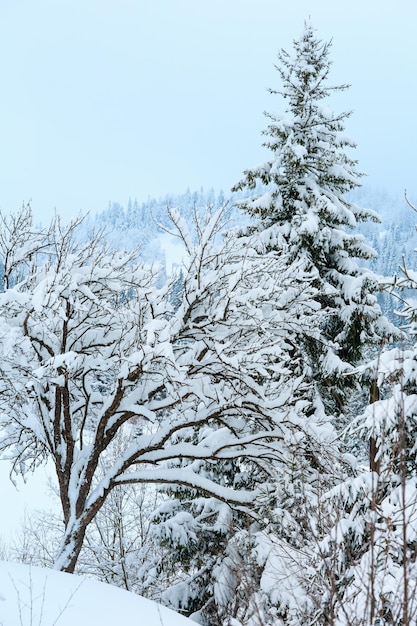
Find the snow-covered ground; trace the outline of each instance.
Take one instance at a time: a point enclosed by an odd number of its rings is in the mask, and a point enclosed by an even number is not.
[[[88,578],[21,564],[0,561],[0,626],[93,626],[110,626],[128,624],[146,626],[184,626],[195,623],[176,613],[151,601],[129,592]],[[51,472],[46,468],[38,468],[34,475],[29,477],[27,483],[19,480],[16,488],[9,479],[10,463],[3,460],[0,464],[0,494],[3,505],[0,520],[0,541],[7,547],[17,539],[17,534],[21,532],[25,514],[31,515],[38,510],[56,510],[57,503],[53,497],[48,483]]]
[[[149,626],[191,626],[194,622],[172,611],[149,600],[115,587],[89,579],[52,570],[5,562],[0,562],[0,626],[96,626],[134,625]]]

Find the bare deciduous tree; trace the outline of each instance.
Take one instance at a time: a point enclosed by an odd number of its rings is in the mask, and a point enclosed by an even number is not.
[[[0,390],[1,450],[12,462],[13,472],[25,473],[44,460],[52,459],[55,469],[65,530],[54,567],[70,572],[74,570],[88,527],[115,487],[133,483],[178,484],[202,491],[245,511],[253,502],[258,489],[240,489],[220,484],[197,470],[205,460],[243,458],[252,459],[272,459],[282,437],[278,417],[287,410],[285,395],[267,371],[284,369],[289,357],[286,342],[306,310],[313,329],[314,310],[310,308],[309,282],[302,268],[281,268],[278,255],[260,256],[229,238],[218,244],[214,243],[222,222],[220,212],[207,218],[197,229],[198,244],[194,245],[188,228],[178,214],[172,211],[174,229],[184,244],[184,290],[181,305],[173,312],[169,285],[156,288],[158,270],[135,260],[133,255],[110,251],[97,236],[84,244],[76,237],[80,219],[63,228],[57,218],[46,233],[33,234],[30,219],[26,224],[36,254],[26,266],[25,277],[15,276],[16,285],[0,295],[0,320],[1,384]],[[121,432],[125,445],[115,462],[102,473],[102,459],[109,458]],[[14,230],[25,217],[14,216],[4,222],[14,238]],[[168,464],[181,458],[181,468]],[[286,356],[280,365],[280,353]]]

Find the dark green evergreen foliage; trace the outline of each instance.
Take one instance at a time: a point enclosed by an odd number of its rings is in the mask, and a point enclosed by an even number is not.
[[[269,204],[264,197],[261,205],[256,198],[246,203],[242,201],[242,207],[255,217],[260,217],[267,225],[285,221],[291,222],[297,214],[306,215],[306,206],[314,208],[318,199],[323,201],[315,210],[325,223],[350,224],[350,213],[341,214],[331,205],[336,200],[349,208],[349,204],[341,199],[340,195],[358,186],[360,175],[355,170],[356,162],[341,150],[356,146],[344,133],[344,121],[351,113],[333,114],[321,101],[329,97],[332,91],[347,90],[347,85],[332,87],[326,85],[331,63],[328,59],[330,44],[316,39],[312,26],[307,24],[301,39],[294,42],[294,58],[283,50],[277,55],[280,63],[277,67],[283,86],[282,92],[270,88],[269,93],[282,95],[287,102],[287,117],[267,113],[270,123],[264,133],[268,138],[263,144],[273,152],[272,160],[265,163],[256,169],[245,171],[245,178],[235,186],[236,190],[246,187],[253,189],[259,179],[269,189],[272,182],[276,185],[269,197]]]
[[[400,318],[406,334],[396,347],[383,350],[377,357],[360,368],[361,374],[374,381],[370,402],[353,420],[347,432],[348,438],[373,442],[369,455],[371,470],[359,465],[353,478],[346,476],[325,498],[329,521],[333,520],[330,530],[318,545],[316,567],[312,571],[311,586],[327,590],[315,604],[318,617],[317,624],[329,624],[325,616],[332,615],[331,624],[384,625],[411,625],[416,623],[417,607],[416,531],[417,527],[417,494],[416,490],[417,460],[416,431],[417,427],[416,304],[417,275],[408,260],[393,277],[384,281],[387,289],[396,295]]]
[[[215,626],[226,624],[231,617],[250,615],[253,591],[260,588],[262,568],[256,558],[257,536],[262,526],[252,518],[248,514],[195,490],[179,488],[168,492],[170,497],[159,507],[153,518],[154,527],[153,538],[165,551],[165,557],[160,566],[161,576],[170,577],[174,571],[176,583],[166,590],[164,597],[169,606],[199,620],[202,625]],[[271,477],[250,461],[244,464],[230,460],[222,462],[206,462],[201,469],[204,476],[209,476],[220,484],[238,489],[248,489],[260,484],[269,484]],[[262,511],[258,508],[256,517],[269,517],[271,512],[265,500]]]
[[[171,288],[170,296],[170,300],[174,310],[174,312],[178,310],[182,302],[184,281],[184,273],[181,267],[179,271],[175,278]]]
[[[376,213],[361,208],[349,199],[349,193],[360,185],[362,174],[356,170],[356,162],[347,152],[356,145],[345,135],[344,124],[350,113],[334,114],[325,103],[332,93],[347,90],[347,85],[331,86],[327,83],[331,65],[329,58],[330,44],[318,40],[310,23],[306,23],[301,39],[294,42],[294,55],[280,51],[278,69],[283,89],[269,91],[274,95],[281,95],[286,106],[285,115],[266,114],[270,122],[264,133],[266,140],[264,144],[272,153],[270,159],[256,168],[245,171],[245,177],[235,185],[234,190],[253,190],[258,180],[265,186],[261,192],[239,202],[241,209],[257,220],[245,232],[258,232],[260,245],[266,252],[271,249],[281,250],[290,262],[301,257],[316,275],[316,301],[322,308],[321,336],[318,341],[305,336],[301,346],[314,378],[320,386],[320,392],[330,412],[343,410],[348,383],[341,376],[358,364],[370,345],[377,345],[393,331],[382,314],[376,298],[379,287],[375,274],[358,264],[374,257],[375,253],[356,229],[359,223],[369,220],[379,221]]]

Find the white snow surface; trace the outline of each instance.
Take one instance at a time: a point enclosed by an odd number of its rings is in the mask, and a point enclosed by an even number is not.
[[[103,626],[112,626],[122,624],[149,626],[187,626],[196,623],[154,602],[124,590],[87,578],[48,569],[7,562],[0,562],[0,625],[5,626],[31,625],[42,626],[56,625],[61,626],[92,626],[96,624]]]

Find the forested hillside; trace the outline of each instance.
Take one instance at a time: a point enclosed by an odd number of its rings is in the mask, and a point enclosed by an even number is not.
[[[355,144],[344,131],[350,112],[333,112],[328,105],[332,92],[347,92],[348,86],[329,83],[331,44],[321,41],[308,21],[292,52],[279,51],[280,90],[269,90],[284,113],[268,113],[264,136],[265,162],[245,170],[231,193],[201,190],[144,202],[113,203],[101,214],[63,224],[57,216],[47,225],[35,226],[30,205],[11,215],[1,214],[0,247],[3,283],[0,295],[0,449],[14,476],[29,478],[41,463],[49,466],[56,495],[56,516],[41,516],[29,523],[22,542],[9,549],[13,558],[71,573],[78,571],[163,602],[203,626],[371,626],[415,624],[417,612],[417,450],[414,423],[417,417],[416,275],[413,249],[417,214],[403,196],[368,190],[352,153]],[[401,331],[392,309],[401,310]]]
[[[108,240],[118,247],[120,244],[139,247],[141,256],[148,261],[160,261],[167,276],[180,271],[182,263],[182,250],[176,246],[174,242],[165,236],[164,228],[169,229],[168,207],[175,207],[188,222],[192,225],[196,214],[201,216],[209,208],[216,209],[226,205],[227,227],[242,227],[248,223],[248,219],[238,207],[236,203],[244,197],[253,195],[253,192],[226,193],[222,190],[200,191],[186,191],[182,194],[170,194],[158,199],[153,198],[141,203],[129,200],[125,205],[118,202],[110,202],[108,208],[99,214],[91,217],[89,221],[89,227],[104,228]],[[391,277],[398,273],[404,262],[410,267],[414,267],[414,251],[417,246],[416,221],[417,216],[406,202],[403,190],[376,189],[367,186],[365,179],[361,187],[350,193],[350,197],[354,203],[378,213],[381,222],[359,222],[357,229],[376,252],[376,256],[365,263],[379,275]],[[395,312],[398,308],[398,301],[382,291],[378,296],[383,310],[391,321],[399,324],[399,319]],[[262,188],[259,184],[256,193]],[[410,200],[414,197],[411,191]]]
[[[225,204],[230,226],[246,225],[249,219],[237,207],[236,202],[246,196],[253,195],[253,192],[239,193],[201,189],[197,191],[186,190],[183,194],[169,194],[158,199],[153,198],[139,204],[136,199],[125,202],[110,202],[108,208],[90,218],[89,224],[104,228],[109,238],[116,246],[121,244],[138,245],[142,250],[145,258],[163,262],[164,258],[163,246],[160,237],[164,232],[160,225],[169,229],[168,207],[176,208],[189,224],[193,222],[195,209],[200,216],[209,206],[216,210]],[[397,272],[404,256],[409,262],[413,263],[413,253],[417,246],[416,223],[415,214],[407,204],[402,190],[378,189],[367,186],[366,179],[361,182],[362,186],[351,193],[350,197],[357,204],[377,212],[381,219],[380,223],[369,222],[359,223],[357,227],[377,253],[376,258],[370,261],[370,265],[378,274],[390,276]],[[409,198],[413,201],[413,191]]]

